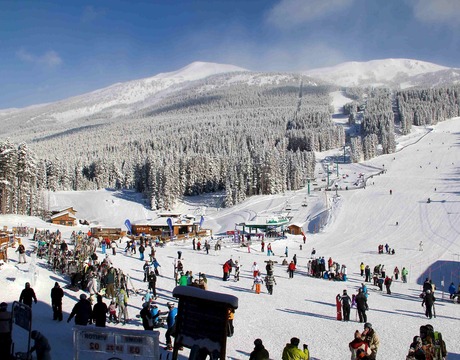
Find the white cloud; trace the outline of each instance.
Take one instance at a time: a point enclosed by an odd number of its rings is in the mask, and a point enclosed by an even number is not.
[[[408,2],[410,6],[412,6],[415,18],[423,22],[432,23],[442,23],[446,25],[460,25],[460,0],[438,0],[434,1],[430,0],[409,0]]]
[[[316,19],[324,17],[337,12],[352,5],[355,0],[282,0],[273,7],[267,15],[267,22],[279,28],[291,28]]]
[[[17,51],[16,55],[22,62],[32,63],[49,67],[54,67],[58,66],[63,63],[62,59],[56,51],[52,50],[48,51],[41,55],[36,55],[31,53],[22,47],[21,49]]]

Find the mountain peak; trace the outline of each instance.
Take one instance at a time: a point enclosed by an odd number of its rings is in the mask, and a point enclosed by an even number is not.
[[[315,69],[304,72],[305,75],[318,78],[343,86],[376,85],[388,84],[389,82],[394,81],[401,75],[409,77],[449,69],[443,66],[432,63],[417,60],[407,59],[397,59],[391,58],[389,59],[383,59],[364,62],[347,62],[339,64],[335,66]]]
[[[244,71],[248,71],[248,70],[237,66],[226,64],[222,64],[207,62],[196,61],[176,71],[164,73],[160,73],[152,78],[157,79],[162,79],[169,78],[180,79],[186,81],[192,81],[208,77],[209,76],[218,74],[222,73]]]

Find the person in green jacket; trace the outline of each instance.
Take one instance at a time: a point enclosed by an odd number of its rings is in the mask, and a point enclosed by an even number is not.
[[[303,351],[298,348],[300,341],[297,337],[293,337],[283,350],[282,356],[282,360],[309,360],[309,352],[307,344],[303,344]]]
[[[401,272],[402,278],[403,283],[407,283],[407,279],[408,271],[404,266]]]

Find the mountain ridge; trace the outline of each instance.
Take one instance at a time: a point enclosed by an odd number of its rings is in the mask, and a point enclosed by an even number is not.
[[[196,61],[176,71],[158,74],[154,76],[111,85],[107,87],[52,103],[33,105],[25,108],[0,110],[0,120],[4,126],[0,130],[0,136],[33,130],[39,131],[60,128],[68,128],[97,125],[114,121],[118,118],[129,118],[156,104],[169,95],[186,91],[201,82],[201,88],[196,88],[192,91],[211,91],[222,86],[239,84],[253,86],[262,86],[268,83],[282,83],[285,79],[302,76],[302,81],[308,81],[312,86],[316,83],[328,83],[334,86],[385,86],[395,88],[407,88],[415,86],[440,86],[446,84],[457,84],[460,80],[460,70],[418,60],[404,59],[384,59],[365,62],[347,62],[332,67],[322,68],[301,72],[256,72],[232,65]]]

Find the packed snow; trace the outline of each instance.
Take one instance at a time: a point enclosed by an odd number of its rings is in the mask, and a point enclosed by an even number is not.
[[[337,321],[335,297],[345,289],[353,295],[364,280],[360,275],[359,266],[362,261],[370,267],[383,263],[391,276],[395,267],[409,269],[408,282],[393,281],[391,296],[369,283],[368,318],[381,340],[377,359],[404,359],[414,335],[418,335],[420,326],[429,323],[444,336],[450,360],[460,359],[460,343],[458,339],[460,304],[453,303],[445,293],[451,281],[458,287],[460,270],[460,203],[458,199],[460,188],[458,165],[460,122],[458,118],[435,125],[429,132],[419,131],[419,138],[401,138],[397,153],[381,156],[361,164],[339,164],[338,177],[335,169],[329,175],[334,182],[333,191],[324,191],[326,171],[323,165],[318,165],[316,180],[312,182],[310,195],[307,189],[277,195],[252,197],[230,209],[220,208],[217,194],[186,199],[173,210],[186,214],[204,215],[204,227],[212,230],[214,239],[222,237],[223,243],[222,251],[193,251],[191,240],[168,243],[164,248],[157,248],[157,258],[161,265],[157,286],[159,297],[156,301],[161,310],[165,311],[167,302],[174,300],[173,264],[178,251],[182,251],[184,270],[208,275],[208,290],[235,296],[239,299],[234,322],[235,334],[227,340],[227,359],[247,359],[254,346],[254,339],[261,338],[272,359],[280,359],[284,347],[294,335],[309,346],[311,359],[350,359],[348,343],[353,340],[355,330],[363,331],[363,324],[356,321],[356,310],[352,309],[350,322]],[[70,282],[66,275],[50,271],[44,260],[35,259],[30,252],[35,244],[28,237],[22,237],[28,251],[27,264],[18,264],[14,247],[8,250],[10,261],[0,269],[1,300],[10,303],[18,299],[26,281],[31,281],[38,297],[38,304],[33,305],[33,328],[43,333],[51,342],[53,359],[68,359],[73,346],[72,323],[65,322],[81,291],[77,292],[66,290],[63,302],[64,322],[53,321],[49,293],[56,280],[63,287]],[[126,218],[132,221],[155,218],[155,212],[151,211],[132,193],[103,190],[95,192],[50,193],[50,206],[73,206],[78,219],[88,220],[92,225],[122,227]],[[268,257],[266,252],[261,252],[260,240],[253,240],[250,249],[240,246],[224,235],[227,230],[234,230],[235,224],[260,218],[286,214],[307,233],[305,245],[301,235],[289,235],[285,238],[265,238],[265,244],[271,243],[275,255]],[[306,268],[313,247],[319,257],[329,258],[348,267],[348,281],[330,281],[307,276]],[[148,287],[142,280],[142,263],[137,256],[123,253],[124,241],[116,256],[110,256],[114,265],[129,274],[136,288],[144,290]],[[32,217],[1,215],[0,224],[8,227],[27,226],[60,231],[68,242],[72,230],[88,230],[87,226],[71,227],[55,226]],[[252,290],[252,264],[257,261],[265,277],[265,262],[268,258],[276,261],[274,274],[277,282],[273,295],[269,295],[264,286],[260,295]],[[425,277],[430,277],[436,285],[436,318],[426,319],[419,296]],[[141,309],[142,295],[131,295],[129,301],[129,316],[132,320],[126,325],[107,325],[125,329],[142,330],[142,325],[136,316]],[[242,263],[240,281],[222,281],[222,264],[231,258]],[[296,253],[298,265],[294,277],[290,279],[282,263],[287,245],[289,262]],[[395,248],[395,255],[377,254],[380,243]],[[166,358],[164,349],[166,328],[159,329],[162,359]],[[189,350],[185,349],[179,355],[181,359],[187,358]],[[19,336],[22,330],[15,327],[15,336]],[[16,350],[21,351],[20,341]]]

